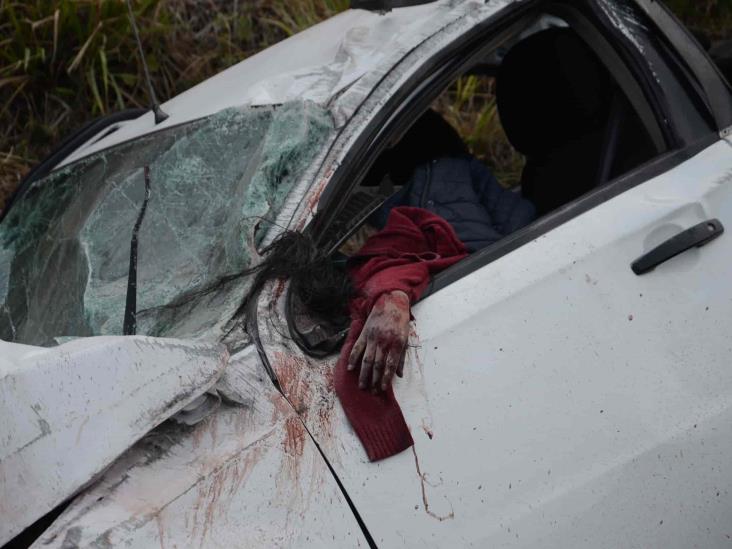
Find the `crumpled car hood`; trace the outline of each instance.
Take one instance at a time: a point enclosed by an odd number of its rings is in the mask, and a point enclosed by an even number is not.
[[[4,418],[0,447],[0,544],[4,544],[36,520],[76,493],[101,473],[121,454],[146,433],[208,390],[221,375],[230,357],[223,346],[175,340],[140,337],[94,337],[75,340],[53,348],[43,348],[0,341],[0,417]]]
[[[152,430],[119,457],[93,484],[81,492],[32,546],[45,548],[94,547],[282,547],[367,546],[361,530],[329,468],[296,412],[265,374],[254,346],[249,346],[232,356],[214,389],[223,401],[217,411],[192,426],[168,421]]]

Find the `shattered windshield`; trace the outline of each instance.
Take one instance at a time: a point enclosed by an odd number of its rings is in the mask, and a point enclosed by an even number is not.
[[[136,139],[83,159],[36,182],[21,200],[15,204],[0,227],[0,340],[50,346],[65,337],[122,334],[130,257],[130,237],[145,197],[144,166],[150,166],[151,197],[138,235],[137,283],[137,334],[204,339],[217,339],[244,296],[249,277],[232,279],[231,275],[255,264],[257,242],[265,233],[254,228],[264,220],[274,218],[289,192],[333,131],[332,120],[326,110],[310,102],[292,102],[277,107],[229,109],[207,118]]]

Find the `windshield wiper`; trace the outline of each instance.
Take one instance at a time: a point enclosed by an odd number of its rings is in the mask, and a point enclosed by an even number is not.
[[[123,335],[136,335],[136,306],[138,239],[138,233],[146,211],[151,192],[149,169],[148,164],[144,168],[145,196],[138,217],[133,229],[130,247],[130,257],[125,310],[124,314],[123,329]]]

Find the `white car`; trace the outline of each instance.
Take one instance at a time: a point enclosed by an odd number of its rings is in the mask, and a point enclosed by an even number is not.
[[[169,117],[157,124],[152,113],[129,112],[89,125],[26,179],[0,224],[0,491],[0,544],[46,548],[107,547],[732,547],[732,240],[721,232],[732,222],[732,92],[708,56],[662,4],[653,0],[441,0],[434,2],[376,0],[358,5],[248,59],[161,105]],[[235,274],[261,261],[260,250],[286,228],[306,232],[330,251],[364,221],[381,195],[363,182],[379,154],[394,144],[449,83],[466,73],[495,75],[501,88],[505,52],[528,37],[558,27],[582,40],[610,80],[609,101],[589,129],[571,127],[594,82],[580,65],[564,61],[566,93],[540,75],[536,62],[552,52],[538,52],[514,70],[514,115],[500,113],[511,142],[530,142],[522,188],[547,175],[564,202],[544,209],[536,221],[435,276],[429,291],[413,309],[415,323],[404,375],[394,386],[415,443],[413,448],[380,462],[369,463],[332,390],[332,373],[338,352],[318,352],[292,312],[288,281],[269,281],[245,314],[245,328],[231,321],[253,281]]]

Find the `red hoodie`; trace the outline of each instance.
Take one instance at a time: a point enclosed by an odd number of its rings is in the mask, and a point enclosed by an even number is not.
[[[468,255],[466,249],[446,220],[424,209],[402,206],[391,209],[385,228],[368,239],[361,250],[350,260],[349,269],[356,295],[349,304],[352,320],[348,336],[343,346],[336,367],[334,379],[336,392],[351,424],[362,443],[370,460],[375,461],[397,454],[414,443],[391,387],[376,395],[358,388],[359,369],[349,372],[347,368],[348,357],[376,300],[383,293],[400,290],[407,294],[411,303],[416,302],[427,287],[430,277],[462,259]]]

